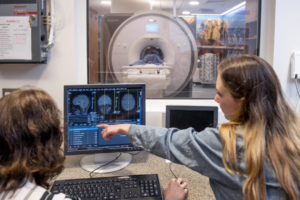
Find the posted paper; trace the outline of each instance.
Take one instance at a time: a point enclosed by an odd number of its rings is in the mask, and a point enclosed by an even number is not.
[[[30,60],[32,59],[31,40],[31,28],[29,22],[29,16],[14,16],[10,17],[0,17],[0,59],[15,59]]]

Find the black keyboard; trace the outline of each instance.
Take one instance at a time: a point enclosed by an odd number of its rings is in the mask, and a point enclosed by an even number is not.
[[[96,200],[125,199],[129,199],[157,200],[161,200],[163,199],[159,181],[157,174],[153,174],[149,175],[138,175],[124,176],[114,177],[96,178],[78,179],[74,179],[55,181],[50,191],[55,194],[62,193],[72,197],[78,197],[82,200]]]

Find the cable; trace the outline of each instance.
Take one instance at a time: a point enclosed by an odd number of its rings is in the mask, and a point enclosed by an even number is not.
[[[299,75],[295,74],[295,80],[294,78],[295,82],[295,83],[297,91],[299,97],[300,99],[300,93],[298,88],[297,77]]]
[[[54,0],[51,0],[51,18],[49,18],[49,20],[52,22],[48,25],[50,25],[50,31],[48,40],[48,44],[45,45],[45,50],[48,51],[54,46],[54,41],[55,35],[54,37],[55,25],[55,5]],[[47,19],[48,21],[48,18],[46,18]]]
[[[90,175],[89,173],[90,178],[94,178],[92,176],[92,173],[95,173],[93,172],[101,168],[110,164],[115,161],[120,157],[122,153],[120,153],[115,159],[99,167],[95,169],[91,172],[90,171]]]
[[[173,172],[171,168],[172,161],[169,166],[169,168],[171,172],[176,179],[179,179],[177,177]]]
[[[133,154],[134,153],[129,153],[127,154],[135,155],[139,154],[141,151],[138,152]]]
[[[299,97],[297,101],[295,110],[297,110],[298,105],[300,97],[300,94],[298,86],[297,79],[298,74],[295,74],[295,77],[294,81],[295,79],[295,84],[298,95],[298,97]]]
[[[176,179],[177,180],[178,179],[176,175],[174,174],[171,168],[172,161],[169,166],[169,168],[171,172]],[[184,200],[187,200],[188,199],[189,189],[184,198]],[[186,188],[187,190],[187,187]]]

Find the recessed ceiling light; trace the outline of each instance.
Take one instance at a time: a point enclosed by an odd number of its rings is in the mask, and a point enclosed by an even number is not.
[[[197,1],[190,1],[189,4],[192,5],[198,5],[200,3]]]
[[[183,11],[182,14],[190,14],[190,12],[188,11]]]
[[[152,22],[156,22],[156,20],[154,19],[150,19],[147,21]]]
[[[111,4],[111,1],[101,1],[101,4]]]

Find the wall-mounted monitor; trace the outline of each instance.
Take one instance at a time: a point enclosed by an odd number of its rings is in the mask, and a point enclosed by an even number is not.
[[[158,31],[158,24],[146,24],[146,32],[151,32],[154,33],[152,32],[157,33]]]

